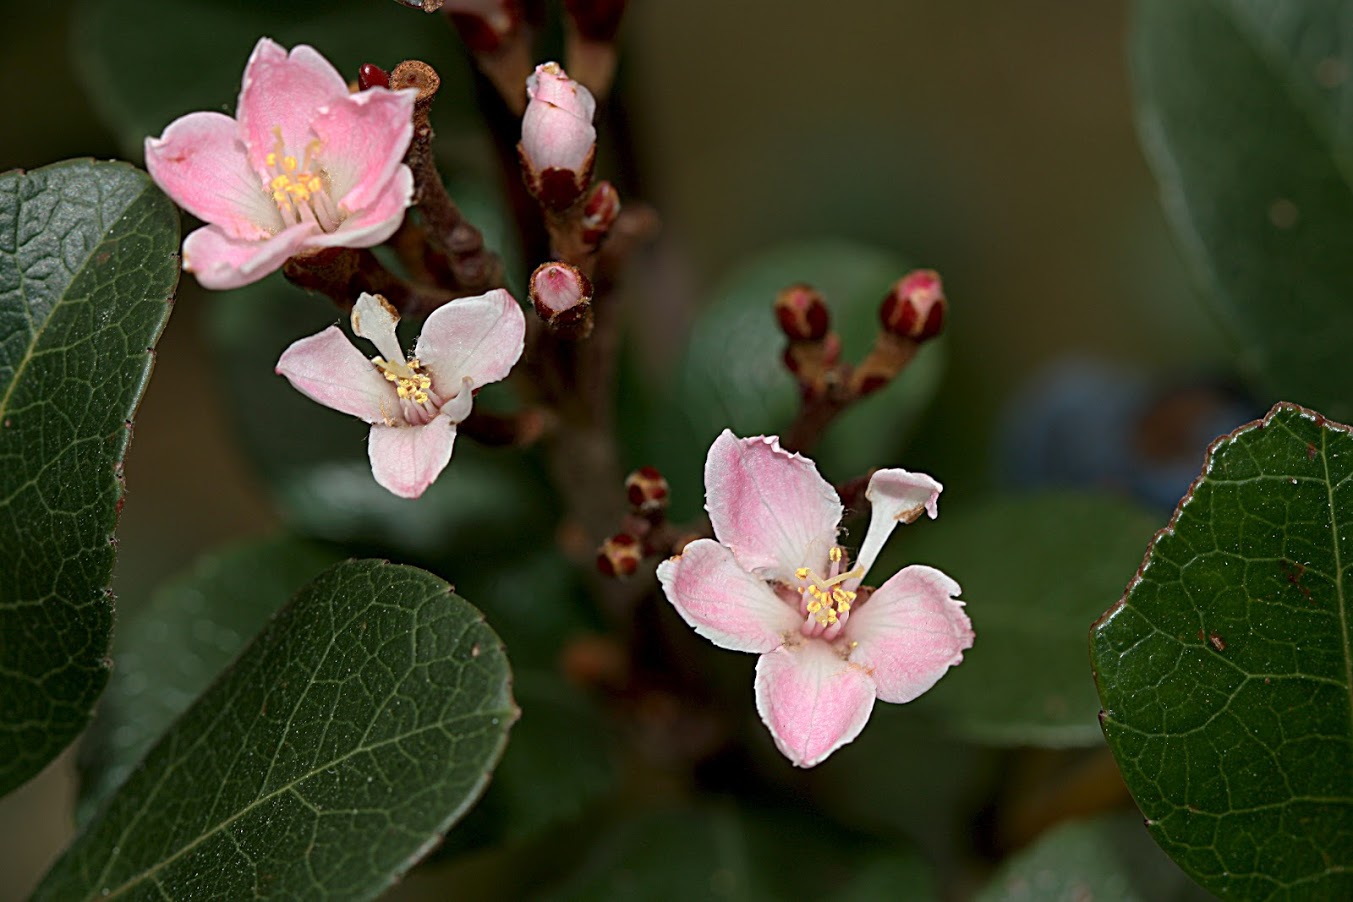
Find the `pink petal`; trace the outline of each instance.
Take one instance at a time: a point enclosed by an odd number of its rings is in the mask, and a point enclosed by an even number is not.
[[[793,607],[777,596],[767,583],[744,570],[726,547],[710,539],[699,539],[687,545],[682,554],[659,564],[657,575],[669,600],[684,620],[699,634],[725,649],[749,652],[768,652],[784,643],[786,635],[797,634],[801,618]]]
[[[381,296],[363,292],[355,302],[350,315],[350,322],[354,335],[372,342],[386,362],[405,363],[405,357],[398,340],[396,328],[400,318],[397,310]],[[375,369],[368,361],[368,369]]]
[[[349,212],[362,210],[371,205],[386,192],[408,148],[412,134],[412,117],[415,89],[393,91],[383,88],[374,88],[346,95],[317,112],[310,126],[321,142],[320,160],[330,180],[332,198]]]
[[[251,240],[231,238],[215,225],[208,225],[193,232],[185,239],[183,247],[183,269],[193,273],[203,287],[220,290],[239,287],[259,280],[281,267],[286,260],[304,248],[310,235],[318,231],[318,226],[311,221],[294,225],[266,238]]]
[[[894,703],[910,702],[932,687],[950,667],[961,662],[964,650],[972,646],[975,634],[959,600],[960,586],[945,574],[929,566],[913,565],[898,572],[851,612],[843,635],[858,644],[851,653],[851,660],[870,671],[881,700]]]
[[[331,326],[318,334],[296,341],[285,350],[278,362],[275,371],[289,380],[293,386],[314,400],[328,407],[360,418],[370,423],[383,423],[389,418],[398,418],[400,407],[395,389],[337,326]]]
[[[170,124],[160,138],[147,138],[145,142],[146,166],[153,179],[176,203],[201,220],[217,225],[228,236],[235,239],[258,240],[281,228],[282,221],[277,208],[248,162],[236,120],[217,112],[195,112],[179,118]]]
[[[926,474],[912,473],[902,469],[881,469],[872,474],[865,496],[871,502],[871,521],[856,561],[856,568],[862,571],[861,576],[850,583],[849,588],[859,585],[873,564],[886,541],[899,522],[912,523],[924,510],[932,520],[937,517],[937,500],[943,488],[941,484]]]
[[[369,458],[376,482],[396,495],[406,498],[418,498],[441,472],[450,460],[456,435],[456,426],[448,417],[438,416],[425,425],[392,427],[377,424],[372,426],[368,443]]]
[[[406,165],[400,165],[384,190],[369,207],[349,215],[333,233],[318,233],[306,244],[310,247],[369,247],[382,243],[392,235],[402,223],[406,209],[411,204],[414,187],[412,173]]]
[[[275,129],[280,129],[285,149],[299,159],[312,139],[311,124],[320,107],[335,103],[348,95],[346,82],[333,66],[311,46],[298,45],[289,52],[268,38],[260,38],[245,68],[237,108],[237,115],[251,164],[261,174],[267,171],[265,157],[276,145]]]
[[[717,539],[732,548],[741,565],[787,584],[794,582],[794,570],[805,566],[825,575],[827,555],[835,540],[843,508],[835,491],[820,475],[810,459],[782,450],[776,437],[737,438],[726,429],[710,447],[705,467],[706,504]]]
[[[443,305],[428,316],[416,345],[415,354],[433,375],[433,388],[447,399],[462,391],[462,379],[469,376],[475,388],[503,379],[520,357],[524,346],[525,318],[520,306],[506,290],[496,289],[481,296],[462,298]]]
[[[797,767],[811,767],[821,762],[837,749],[850,742],[861,732],[871,713],[875,698],[874,683],[862,668],[844,660],[828,642],[807,640],[796,646],[785,646],[761,656],[756,667],[755,691],[757,710],[780,750]]]

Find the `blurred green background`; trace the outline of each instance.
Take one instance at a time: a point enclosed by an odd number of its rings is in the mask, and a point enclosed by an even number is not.
[[[1128,3],[888,0],[636,3],[627,16],[620,87],[643,197],[657,206],[665,222],[652,276],[630,289],[658,317],[690,298],[702,298],[743,259],[782,241],[831,236],[858,240],[943,272],[951,304],[947,369],[938,398],[915,432],[906,466],[936,474],[951,489],[947,499],[976,495],[992,484],[992,424],[1015,389],[1053,360],[1070,355],[1104,359],[1145,374],[1198,373],[1225,365],[1225,346],[1198,301],[1171,241],[1134,132],[1125,54]],[[126,468],[128,495],[120,526],[116,590],[125,609],[203,550],[230,539],[265,534],[277,521],[235,442],[201,333],[208,297],[185,277],[139,418]],[[0,169],[30,168],[73,156],[118,157],[119,141],[101,123],[71,68],[70,29],[82,6],[3,2],[0,77],[9,89],[0,129]],[[22,898],[67,841],[72,830],[73,762],[69,752],[0,806],[0,900]],[[423,23],[454,50],[456,36],[431,16]],[[153,58],[158,48],[148,41],[139,51]],[[1187,453],[1201,463],[1202,444]]]

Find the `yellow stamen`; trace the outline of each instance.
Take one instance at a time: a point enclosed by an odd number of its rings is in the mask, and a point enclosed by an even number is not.
[[[398,397],[421,405],[429,400],[428,390],[432,383],[431,377],[422,371],[420,361],[415,358],[405,363],[388,362],[378,356],[372,361],[386,380],[395,384]]]
[[[863,571],[858,568],[827,578],[819,577],[809,566],[795,569],[795,577],[804,583],[797,591],[806,599],[805,611],[824,627],[838,623],[843,615],[849,612],[857,596],[856,592],[844,588],[845,581],[862,577]],[[839,565],[844,559],[844,550],[839,546],[833,546],[827,554],[832,565]]]
[[[829,561],[833,563],[839,563],[843,557],[842,549],[838,546],[833,546],[829,552]]]

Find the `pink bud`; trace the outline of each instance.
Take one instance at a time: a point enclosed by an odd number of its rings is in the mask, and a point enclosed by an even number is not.
[[[596,245],[609,231],[621,211],[621,203],[619,195],[613,184],[603,180],[593,186],[585,201],[582,220],[582,240],[589,245]]]
[[[914,270],[898,281],[883,302],[880,313],[883,328],[891,334],[919,342],[934,338],[943,328],[947,311],[947,302],[939,275],[934,270]]]
[[[652,466],[644,466],[628,474],[625,483],[627,498],[634,512],[644,514],[665,510],[668,504],[669,485],[662,473]]]
[[[786,288],[778,294],[774,305],[778,322],[785,335],[792,341],[819,341],[826,335],[830,325],[829,313],[821,294],[810,286],[800,283]]]
[[[604,575],[610,577],[622,577],[634,575],[643,556],[642,547],[636,538],[626,533],[620,533],[606,539],[598,551],[596,560],[599,571]]]
[[[539,316],[554,329],[589,332],[591,325],[590,304],[593,288],[587,276],[575,267],[561,262],[548,262],[537,267],[530,278],[529,295]]]
[[[570,79],[561,67],[554,63],[539,65],[527,81],[528,104],[523,118],[521,142],[518,146],[525,181],[530,191],[543,205],[562,210],[575,202],[589,183],[595,153],[596,131],[592,124],[596,101],[586,88]]]

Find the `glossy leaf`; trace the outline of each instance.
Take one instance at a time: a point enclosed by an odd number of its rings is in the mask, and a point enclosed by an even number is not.
[[[1242,366],[1259,376],[1271,395],[1309,404],[1341,419],[1353,415],[1353,371],[1346,365],[1348,336],[1353,335],[1353,127],[1347,114],[1352,99],[1353,23],[1342,0],[1273,3],[1268,0],[1139,0],[1133,42],[1133,69],[1143,143],[1159,182],[1168,216],[1206,291],[1239,341]]]
[[[151,373],[152,349],[168,317],[178,274],[178,218],[175,209],[144,174],[124,164],[71,161],[24,173],[0,174],[0,700],[0,794],[29,778],[66,746],[85,724],[108,675],[106,655],[112,618],[113,531],[122,497],[121,465],[130,437],[130,422]]]
[[[913,562],[934,565],[960,581],[977,637],[963,662],[908,708],[934,716],[964,738],[988,744],[1057,747],[1097,745],[1103,742],[1097,719],[1099,707],[1092,681],[1086,676],[1084,629],[1123,588],[1123,562],[1134,560],[1154,530],[1153,518],[1132,504],[1107,495],[1054,493],[999,498],[978,505],[941,507],[942,515],[933,523],[923,519],[894,537],[874,573],[880,578]]]
[[[118,627],[113,646],[114,673],[81,749],[81,794],[78,819],[84,823],[123,780],[169,725],[199,696],[232,658],[304,584],[341,558],[336,550],[287,536],[254,541],[201,559],[191,571],[157,591],[148,605]]]
[[[1231,898],[1353,898],[1353,679],[1353,609],[1346,586],[1353,584],[1348,536],[1353,535],[1353,437],[1349,429],[1293,405],[1278,405],[1262,420],[1214,442],[1201,476],[1150,549],[1127,593],[1095,626],[1091,639],[1105,735],[1153,835],[1180,866],[1213,892]]]
[[[308,584],[167,732],[48,874],[35,899],[246,897],[261,896],[373,898],[416,862],[482,793],[518,712],[510,696],[510,673],[500,642],[476,611],[439,579],[416,569],[371,560],[339,564]]]
[[[1210,899],[1152,843],[1137,817],[1108,816],[1089,820],[1065,823],[1044,834],[1032,845],[1008,859],[983,891],[977,895],[977,902],[1161,902]]]

